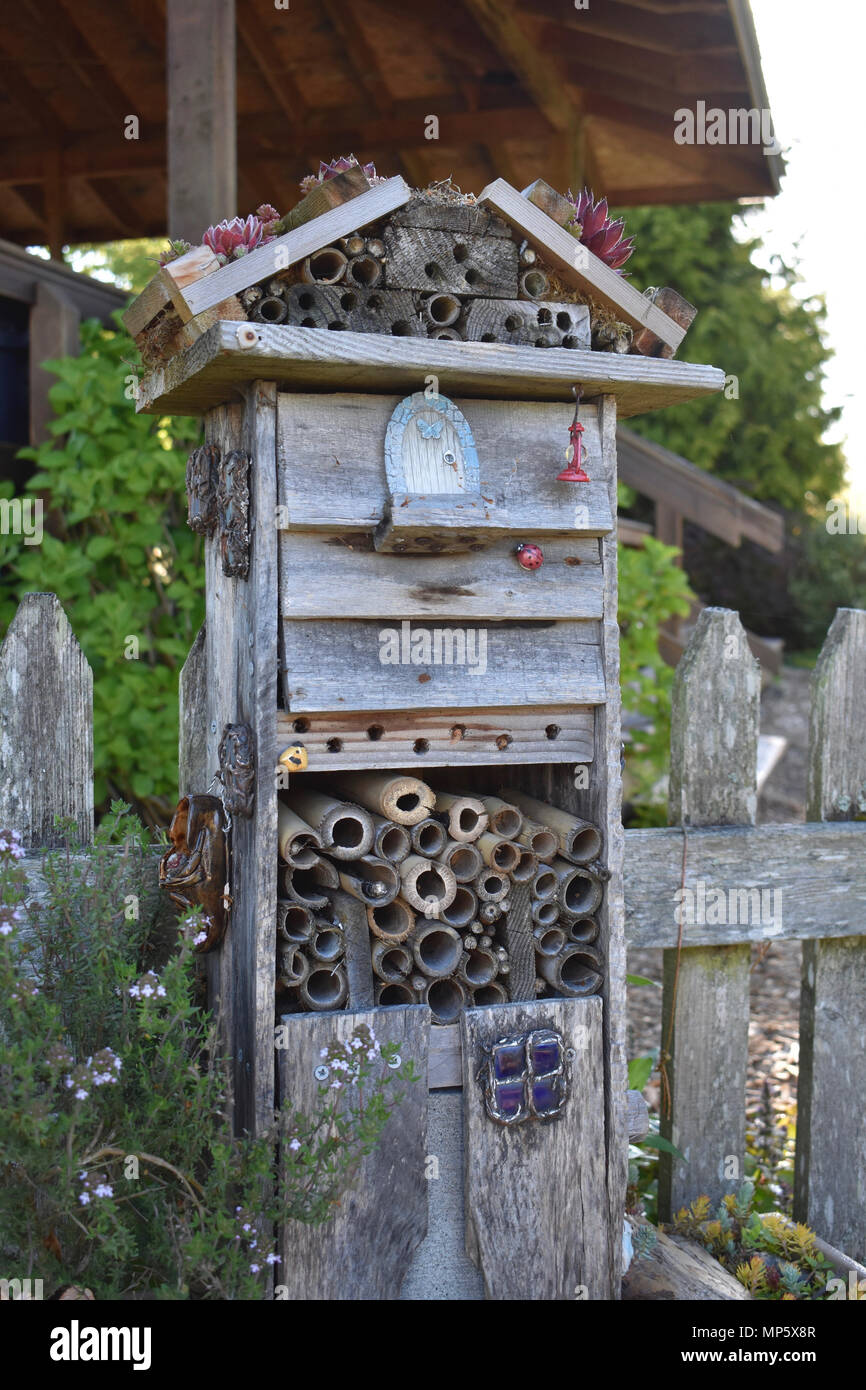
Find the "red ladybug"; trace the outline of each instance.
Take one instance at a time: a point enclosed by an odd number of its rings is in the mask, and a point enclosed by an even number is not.
[[[516,553],[519,563],[528,570],[535,570],[541,567],[544,561],[542,549],[534,543],[521,543],[517,548]]]

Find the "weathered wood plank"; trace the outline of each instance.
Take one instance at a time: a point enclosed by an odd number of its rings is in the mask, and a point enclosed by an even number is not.
[[[752,1297],[740,1282],[698,1243],[656,1231],[654,1242],[647,1254],[634,1259],[623,1279],[622,1301],[751,1301]]]
[[[277,711],[277,752],[293,743],[302,742],[308,754],[310,773],[368,767],[402,768],[420,760],[439,766],[505,765],[526,762],[592,763],[593,755],[593,712],[590,708],[546,706],[528,711],[524,708],[382,711],[355,713],[349,711],[327,712],[299,718],[284,711]]]
[[[655,306],[623,277],[610,268],[539,208],[533,205],[503,179],[497,179],[483,190],[477,201],[479,205],[491,207],[535,245],[567,283],[581,288],[616,313],[617,317],[637,328],[648,328],[666,345],[675,350],[683,340],[686,330]]]
[[[685,887],[682,941],[685,947],[781,939],[812,939],[860,935],[866,911],[866,826],[861,824],[813,823],[688,829],[685,882],[683,884],[683,834],[679,828],[625,831],[625,879],[626,933],[629,947],[673,948],[677,945],[679,927],[676,918],[681,886]]]
[[[180,798],[194,792],[205,792],[210,784],[215,769],[208,770],[207,747],[207,666],[206,625],[202,624],[190,650],[180,674],[179,685],[179,770],[178,789]]]
[[[800,1024],[800,1068],[794,1208],[796,1219],[809,1223],[823,1237],[858,1261],[866,1258],[866,1057],[861,1041],[866,1022],[866,934],[839,941],[823,940],[804,942]],[[866,792],[866,611],[842,608],[836,613],[813,675],[806,816],[811,820],[836,820],[862,813]],[[834,893],[837,909],[864,933],[866,922],[863,899]]]
[[[244,449],[250,456],[251,537],[249,579],[225,577],[218,534],[206,540],[206,663],[208,677],[207,766],[218,768],[217,749],[226,723],[248,723],[254,732],[258,760],[253,817],[235,816],[231,836],[231,893],[234,901],[223,946],[207,956],[209,1002],[218,1010],[233,1066],[236,1128],[254,1129],[272,1121],[274,1089],[273,1018],[277,883],[277,796],[272,755],[277,697],[277,532],[272,523],[276,505],[276,390],[268,383],[251,384],[245,404],[214,411],[206,423],[207,442],[219,443],[222,455]]]
[[[591,345],[590,315],[588,306],[567,302],[495,299],[473,299],[466,310],[464,327],[466,340],[492,341],[521,345],[544,346],[562,346],[568,349],[589,349]]]
[[[438,628],[424,622],[386,627],[377,622],[337,620],[283,624],[284,669],[283,684],[286,704],[293,714],[339,708],[369,710],[454,707],[485,708],[497,705],[600,704],[605,700],[605,683],[599,654],[597,625],[591,621],[543,622],[464,623],[458,628]]]
[[[437,1089],[461,1087],[463,1083],[461,1028],[459,1024],[432,1026],[430,1030],[428,1073],[428,1089],[432,1090]]]
[[[604,1115],[604,1079],[601,1000],[548,1000],[467,1010],[463,1016],[465,1170],[467,1250],[482,1270],[488,1300],[573,1300],[582,1284],[589,1299],[611,1299],[619,1292],[612,1286],[607,1244]],[[483,1061],[482,1046],[502,1036],[541,1027],[554,1027],[575,1054],[571,1067],[570,1096],[559,1119],[543,1125],[531,1121],[509,1128],[494,1123],[486,1114],[481,1086],[475,1077]]]
[[[659,1214],[665,1220],[699,1194],[708,1194],[713,1206],[742,1180],[745,1146],[745,1089],[748,1039],[750,947],[742,945],[667,950],[664,955],[662,1049],[668,1091],[663,1092],[662,1133],[680,1149],[687,1162],[667,1153],[660,1155]],[[676,673],[673,698],[669,819],[686,827],[711,824],[754,824],[757,803],[756,774],[760,687],[760,672],[736,613],[708,607],[702,613]]]
[[[440,393],[503,399],[567,401],[575,380],[581,383],[586,401],[607,394],[616,396],[620,418],[687,401],[722,390],[726,375],[718,368],[660,359],[556,348],[546,350],[492,343],[468,343],[345,332],[335,333],[322,329],[223,322],[210,328],[193,345],[143,378],[135,409],[149,413],[198,414],[235,396],[238,383],[257,378],[277,380],[284,388],[345,390],[348,383],[357,391],[412,393],[430,375],[436,376]]]
[[[341,890],[332,890],[329,895],[335,911],[343,927],[345,936],[345,966],[349,984],[349,994],[348,1007],[354,1012],[374,1008],[374,984],[371,960],[371,943],[365,904],[352,895]]]
[[[514,882],[510,894],[511,907],[506,914],[499,933],[502,943],[508,952],[510,969],[505,981],[510,999],[535,1001],[536,968],[533,930],[535,925],[531,917],[530,885],[526,882]]]
[[[26,847],[55,847],[64,837],[54,826],[55,815],[76,821],[82,843],[89,843],[93,835],[93,733],[92,672],[56,595],[49,593],[26,593],[9,627],[0,654],[0,825],[17,831]]]
[[[471,204],[440,204],[417,195],[393,213],[390,220],[393,226],[427,228],[485,236],[511,237],[511,230],[505,222],[487,210]]]
[[[387,288],[499,297],[516,299],[518,288],[518,249],[511,238],[476,236],[464,233],[458,242],[450,231],[387,225],[384,234],[386,248],[385,271]]]
[[[385,517],[374,533],[374,547],[381,553],[421,556],[435,554],[448,555],[483,550],[502,537],[512,539],[512,559],[518,537],[531,535],[539,542],[551,536],[600,536],[612,529],[612,519],[607,507],[604,484],[590,481],[584,484],[580,504],[572,507],[570,516],[563,518],[561,505],[552,508],[528,507],[511,510],[494,506],[482,497],[463,496],[459,502],[448,496],[395,493],[388,501]]]
[[[293,1108],[309,1116],[317,1107],[320,1082],[314,1076],[322,1048],[337,1040],[346,1041],[360,1023],[372,1028],[380,1043],[397,1043],[402,1064],[411,1061],[422,1078],[414,1084],[395,1082],[404,1094],[374,1150],[363,1159],[356,1181],[342,1199],[332,1219],[317,1227],[289,1220],[280,1233],[279,1295],[290,1300],[396,1300],[414,1253],[427,1230],[427,1182],[425,1176],[427,1128],[427,1061],[430,1013],[426,1006],[415,1005],[360,1012],[287,1016],[289,1046],[277,1052],[280,1096]]]
[[[572,488],[556,481],[557,461],[563,458],[574,407],[533,402],[467,401],[455,400],[473,433],[480,469],[480,497],[486,508],[503,517],[502,530],[518,540],[544,533],[578,536],[588,533],[605,534],[613,525],[608,490],[608,466],[600,444],[597,407],[589,405],[580,414],[592,482]],[[327,412],[322,412],[320,395],[280,395],[279,462],[279,524],[286,529],[348,531],[353,538],[368,534],[385,516],[390,497],[383,464],[387,426],[399,397],[341,394],[330,397]]]
[[[533,572],[522,569],[515,556],[515,539],[500,540],[484,553],[447,556],[426,555],[402,559],[351,546],[333,535],[304,532],[282,532],[279,549],[281,617],[293,619],[326,618],[338,613],[344,618],[410,618],[428,616],[455,618],[600,618],[602,614],[602,576],[598,558],[598,543],[593,540],[545,539],[543,568]]]

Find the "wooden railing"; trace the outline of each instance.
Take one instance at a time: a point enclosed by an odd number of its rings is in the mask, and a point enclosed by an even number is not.
[[[675,676],[670,787],[671,828],[626,832],[625,891],[628,944],[664,950],[664,999],[661,1045],[663,1128],[688,1161],[661,1156],[661,1212],[663,1216],[703,1192],[716,1199],[741,1181],[745,1147],[745,1104],[751,942],[785,938],[803,941],[795,1213],[834,1245],[862,1261],[866,1252],[866,826],[855,819],[866,817],[866,611],[839,610],[814,673],[807,825],[755,825],[759,674],[738,616],[726,610],[706,609],[701,615]],[[92,674],[54,594],[26,595],[0,650],[0,825],[16,828],[31,852],[25,862],[34,896],[40,895],[40,848],[55,844],[54,812],[75,818],[86,843],[92,836]],[[155,883],[144,885],[148,914],[157,912]]]

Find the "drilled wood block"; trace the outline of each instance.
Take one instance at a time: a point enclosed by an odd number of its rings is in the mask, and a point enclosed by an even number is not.
[[[303,327],[360,332],[376,332],[396,336],[426,336],[426,328],[420,323],[413,297],[409,292],[378,289],[367,290],[340,282],[335,285],[296,283],[286,290],[287,323]]]
[[[389,220],[391,225],[396,226],[430,229],[459,233],[510,238],[512,234],[509,226],[500,218],[486,209],[467,204],[441,204],[420,196],[416,196],[392,214]]]
[[[445,291],[455,294],[488,295],[517,298],[518,254],[516,245],[511,239],[468,235],[457,241],[451,233],[429,229],[390,226],[385,229],[386,256],[386,283],[389,288],[436,291]]]
[[[590,347],[590,315],[588,306],[564,302],[479,298],[471,301],[465,313],[464,329],[467,340],[509,343],[517,345],[560,346],[573,349]],[[558,341],[551,345],[543,335],[556,334]]]

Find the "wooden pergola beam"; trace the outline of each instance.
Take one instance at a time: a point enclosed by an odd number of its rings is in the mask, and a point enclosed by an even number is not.
[[[561,73],[545,52],[533,44],[531,38],[518,21],[513,0],[464,0],[465,5],[499,53],[518,77],[525,90],[554,129],[564,133],[575,125],[579,115],[563,89]]]
[[[732,44],[730,27],[724,14],[716,8],[712,13],[684,11],[678,8],[676,13],[666,14],[650,13],[632,3],[623,3],[619,0],[605,0],[604,5],[591,5],[585,9],[579,10],[563,5],[562,0],[532,0],[533,18],[550,20],[582,35],[621,40],[625,34],[634,43],[663,54],[697,52],[704,54],[714,51],[724,55],[736,55],[736,46]]]
[[[237,207],[236,101],[236,37],[234,0],[167,0],[168,233],[197,245],[207,225],[235,214]]]

